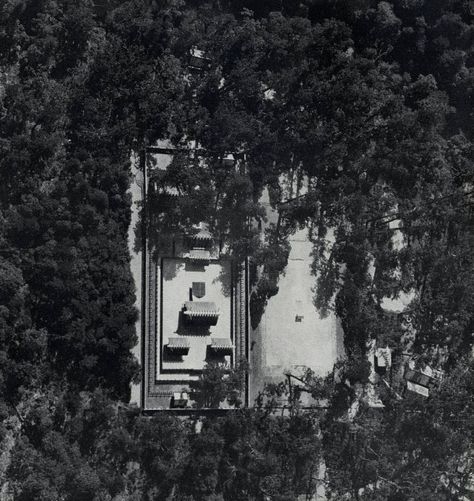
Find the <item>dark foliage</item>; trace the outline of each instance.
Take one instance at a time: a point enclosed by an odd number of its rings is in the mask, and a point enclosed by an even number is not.
[[[466,0],[432,1],[423,0],[181,1],[6,0],[0,4],[0,408],[3,457],[9,458],[8,478],[14,500],[55,500],[156,499],[199,500],[292,500],[315,492],[323,446],[329,492],[335,497],[372,500],[459,499],[465,496],[472,465],[472,364],[458,355],[472,348],[474,281],[472,244],[473,134],[473,3]],[[250,255],[257,270],[251,301],[253,325],[257,325],[268,298],[275,293],[288,257],[288,236],[299,224],[311,225],[319,293],[314,301],[322,310],[334,307],[343,324],[348,361],[343,366],[344,383],[314,381],[313,396],[328,398],[331,413],[301,413],[296,405],[287,415],[277,416],[270,404],[193,424],[167,416],[143,417],[127,405],[130,383],[139,369],[129,350],[136,344],[134,297],[127,244],[130,215],[130,155],[163,138],[182,149],[191,137],[198,142],[202,157],[177,156],[163,181],[180,195],[166,201],[161,193],[150,194],[148,207],[157,246],[165,233],[181,232],[204,219],[237,260]],[[446,383],[428,400],[389,399],[383,412],[361,409],[352,423],[343,418],[356,397],[354,388],[367,382],[366,343],[373,337],[400,349],[407,322],[411,325],[411,348],[422,355],[439,348],[448,351]],[[298,171],[309,178],[309,192],[281,225],[268,225],[267,240],[260,242],[258,224],[267,224],[260,196],[267,187],[273,208],[281,197],[280,178]],[[211,367],[196,387],[204,407],[235,395],[240,376],[223,388],[220,372]],[[409,292],[415,294],[406,317],[396,321],[382,310],[382,299]],[[204,50],[209,61],[203,71],[188,72],[189,50],[195,45]],[[228,169],[221,159],[234,153],[236,164]],[[393,232],[403,236],[404,247],[395,246]],[[284,385],[279,385],[269,400],[280,398]],[[395,231],[388,219],[401,221]]]

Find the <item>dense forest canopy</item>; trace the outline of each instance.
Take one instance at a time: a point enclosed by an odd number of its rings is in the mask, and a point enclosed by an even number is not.
[[[232,0],[201,1],[163,0],[4,0],[0,6],[0,359],[2,458],[0,468],[6,495],[19,500],[291,500],[312,495],[323,482],[330,499],[391,500],[453,500],[465,497],[472,469],[473,361],[465,356],[472,350],[474,285],[473,220],[474,48],[473,3],[466,0]],[[287,417],[272,413],[272,398],[288,391],[284,384],[271,389],[256,408],[204,419],[199,434],[194,424],[167,416],[145,417],[128,404],[130,384],[140,370],[129,349],[136,345],[134,295],[127,243],[131,154],[164,139],[182,148],[192,138],[201,147],[201,162],[194,162],[189,153],[176,157],[167,175],[183,196],[173,210],[150,197],[154,230],[176,231],[206,219],[229,243],[234,256],[250,255],[263,270],[255,286],[254,306],[257,314],[274,290],[288,254],[287,235],[300,224],[312,225],[318,285],[315,302],[322,310],[334,307],[343,323],[347,356],[340,381],[330,377],[325,382],[308,374],[307,385],[314,394],[329,399],[328,410],[303,413],[296,403]],[[398,352],[408,348],[421,355],[442,351],[446,379],[430,399],[398,399],[387,391],[383,413],[361,408],[352,424],[341,418],[355,398],[354,385],[367,379],[362,362],[369,339],[381,340]],[[279,177],[296,169],[308,176],[309,193],[286,217],[285,226],[270,227],[263,242],[250,222],[265,218],[259,199],[266,188],[274,204],[280,199]],[[414,295],[408,313],[395,321],[381,306],[382,300],[402,293]],[[203,51],[208,61],[201,71],[189,72],[189,55],[194,46]],[[238,171],[226,171],[221,159],[231,152],[243,167]],[[388,220],[397,220],[405,245],[397,248]],[[321,479],[321,457],[326,461],[326,478]]]

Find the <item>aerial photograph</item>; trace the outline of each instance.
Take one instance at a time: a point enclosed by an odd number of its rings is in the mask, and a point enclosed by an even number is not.
[[[0,501],[474,501],[474,0],[0,0]]]

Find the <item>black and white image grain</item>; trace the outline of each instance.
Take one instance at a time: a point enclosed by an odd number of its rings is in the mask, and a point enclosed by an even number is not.
[[[474,501],[474,0],[0,0],[0,501]]]

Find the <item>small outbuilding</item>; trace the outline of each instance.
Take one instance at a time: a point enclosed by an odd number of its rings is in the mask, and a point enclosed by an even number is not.
[[[375,360],[375,368],[376,372],[385,373],[391,367],[392,363],[392,350],[388,347],[383,348],[376,348],[374,356]]]
[[[211,344],[209,347],[209,349],[217,354],[225,355],[226,354],[232,354],[234,347],[231,338],[214,338],[214,336],[211,340]]]
[[[166,346],[169,351],[175,354],[186,355],[189,351],[190,347],[189,340],[183,337],[170,337]]]
[[[436,385],[436,380],[433,378],[419,371],[411,369],[407,369],[405,372],[405,377],[407,384],[407,390],[416,393],[428,398],[430,389]]]

